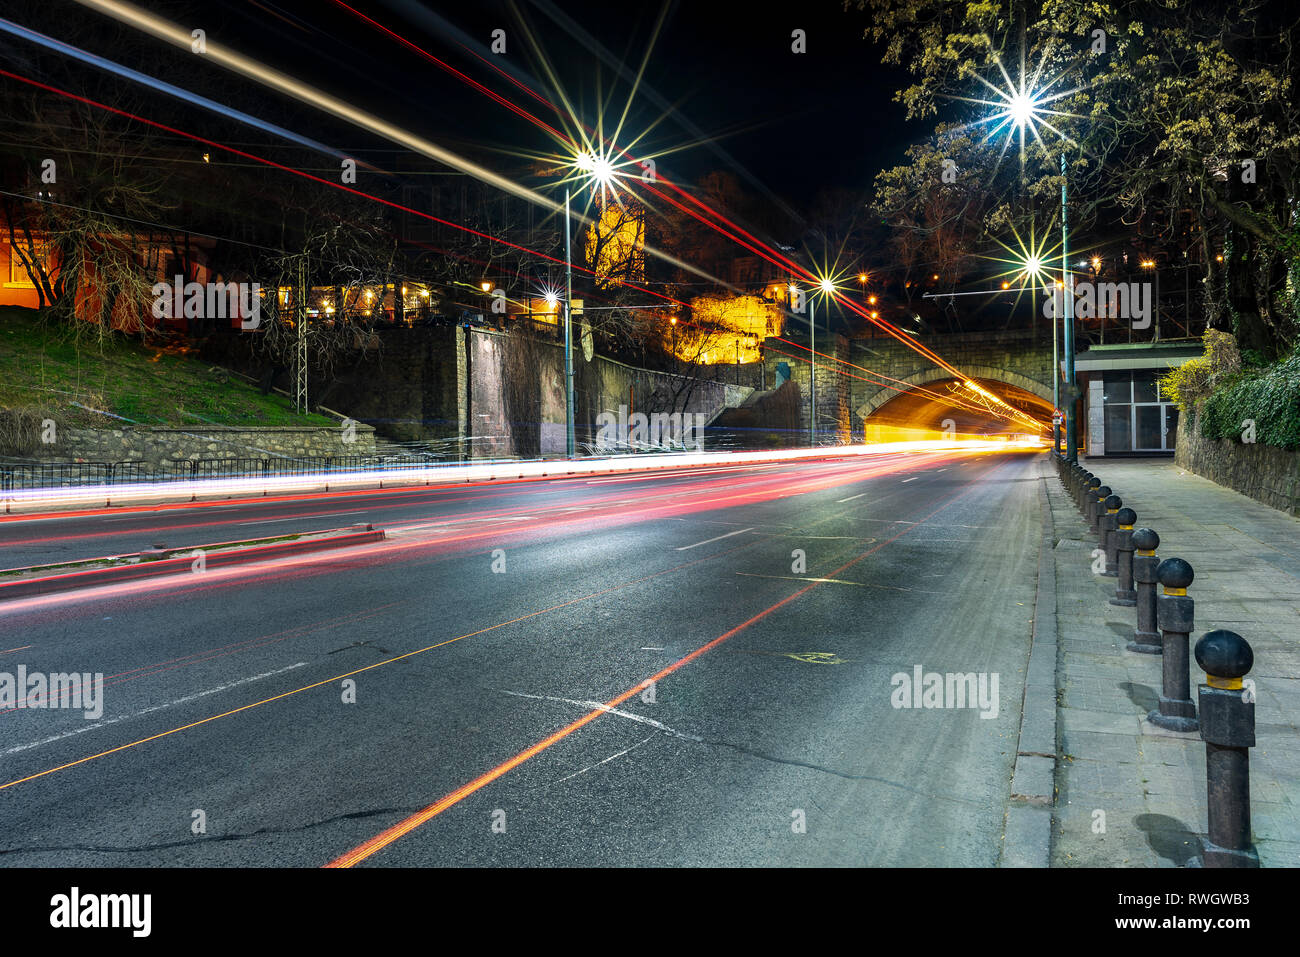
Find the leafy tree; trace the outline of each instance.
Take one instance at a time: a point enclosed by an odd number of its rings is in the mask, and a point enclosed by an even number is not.
[[[1300,12],[1275,0],[1233,0],[1228,9],[1191,0],[1095,2],[1088,0],[953,4],[937,0],[848,0],[873,17],[868,36],[884,45],[884,61],[907,67],[915,81],[897,94],[911,118],[954,116],[993,154],[1002,146],[984,143],[982,119],[998,109],[972,100],[1000,100],[977,76],[1001,88],[1035,80],[1048,97],[1037,136],[1027,134],[1022,158],[1015,144],[980,185],[990,196],[977,213],[979,225],[993,237],[1060,195],[1062,153],[1068,168],[1072,229],[1116,224],[1200,258],[1206,269],[1204,304],[1209,326],[1235,333],[1243,348],[1271,358],[1290,349],[1300,336],[1297,301],[1300,237],[1300,113],[1295,98]],[[917,180],[941,149],[937,144],[915,156],[910,166],[882,174],[878,184],[888,201],[924,226],[925,191],[899,192],[907,169]]]

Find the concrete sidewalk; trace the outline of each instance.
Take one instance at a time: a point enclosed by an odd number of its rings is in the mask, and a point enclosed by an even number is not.
[[[1198,734],[1176,734],[1149,725],[1144,716],[1156,706],[1161,684],[1161,658],[1125,650],[1134,630],[1135,609],[1111,605],[1116,580],[1091,573],[1091,551],[1097,545],[1049,458],[1043,465],[1051,521],[1057,597],[1059,759],[1052,853],[1052,866],[1157,867],[1183,866],[1200,853],[1200,838],[1206,831],[1205,747]],[[1096,459],[1082,463],[1137,512],[1137,527],[1152,527],[1160,536],[1159,558],[1181,557],[1192,564],[1196,577],[1187,593],[1195,599],[1195,640],[1215,627],[1237,631],[1251,644],[1255,655],[1257,746],[1250,751],[1253,835],[1263,867],[1300,866],[1300,568],[1300,521],[1177,467],[1170,459]],[[1205,677],[1191,658],[1192,698]]]

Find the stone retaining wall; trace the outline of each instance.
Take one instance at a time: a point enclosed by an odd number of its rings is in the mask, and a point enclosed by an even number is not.
[[[32,457],[40,461],[83,462],[137,462],[153,467],[176,462],[246,458],[323,457],[374,454],[374,427],[358,423],[348,431],[341,427],[268,427],[259,429],[224,427],[185,428],[173,427],[127,427],[116,429],[65,429],[60,432],[56,443],[40,447]]]
[[[1241,443],[1230,439],[1209,439],[1201,436],[1194,413],[1180,416],[1175,457],[1176,464],[1221,485],[1231,488],[1263,503],[1293,515],[1300,516],[1300,451],[1290,451],[1266,445]]]

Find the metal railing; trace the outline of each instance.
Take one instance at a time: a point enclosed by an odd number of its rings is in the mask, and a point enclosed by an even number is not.
[[[402,471],[451,464],[456,460],[427,454],[411,453],[315,457],[247,457],[220,459],[184,460],[152,466],[138,462],[19,463],[0,464],[0,492],[70,487],[115,486],[146,482],[173,482],[238,478],[321,475],[363,471]]]

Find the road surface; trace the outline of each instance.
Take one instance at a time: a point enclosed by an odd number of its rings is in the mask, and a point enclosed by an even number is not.
[[[447,488],[388,491],[0,522],[7,567],[131,551],[160,541],[175,547],[369,522],[390,532],[378,545],[0,605],[0,671],[103,673],[103,714],[93,721],[74,709],[9,708],[0,714],[0,866],[300,866],[991,865],[997,862],[1015,755],[1035,593],[1040,514],[1033,456],[947,452]],[[998,676],[996,707],[896,708],[917,666],[926,672]]]

